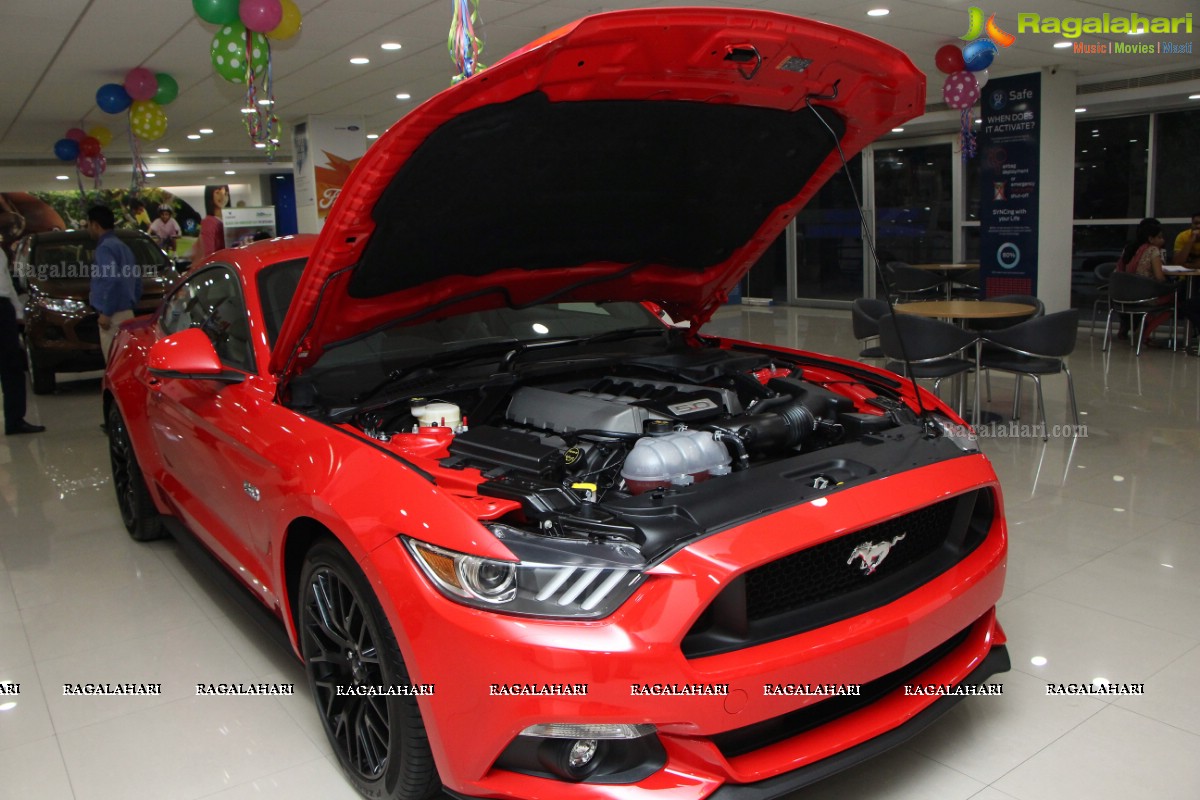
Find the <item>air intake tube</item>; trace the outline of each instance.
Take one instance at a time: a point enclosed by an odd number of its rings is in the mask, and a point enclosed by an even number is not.
[[[710,427],[718,441],[722,442],[731,452],[735,469],[744,469],[749,466],[749,456],[769,454],[801,446],[811,438],[821,424],[821,418],[809,405],[824,405],[823,399],[815,398],[815,402],[807,403],[807,397],[791,401],[777,410],[767,411],[754,415],[747,414],[727,419],[722,425]]]

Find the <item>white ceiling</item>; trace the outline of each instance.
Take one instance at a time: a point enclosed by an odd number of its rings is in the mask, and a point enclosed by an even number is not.
[[[211,172],[215,162],[230,158],[242,172],[267,168],[263,154],[251,146],[240,121],[245,89],[220,79],[212,69],[208,51],[216,27],[202,22],[186,0],[132,3],[127,0],[10,0],[0,5],[0,55],[7,67],[0,88],[0,174],[8,185],[16,172],[28,177],[26,185],[1,188],[50,188],[66,165],[53,159],[52,146],[71,126],[107,125],[118,137],[105,151],[114,162],[129,159],[125,115],[106,115],[95,106],[95,90],[107,82],[121,83],[126,72],[137,65],[172,74],[180,85],[179,99],[165,108],[170,126],[165,138],[143,149],[169,146],[171,154],[147,159],[152,168],[165,173],[171,163],[208,161],[198,169]],[[368,131],[382,132],[406,111],[448,85],[454,70],[446,45],[452,6],[450,0],[295,0],[303,15],[303,30],[290,40],[273,43],[275,93],[279,117],[287,124],[313,114],[362,115]],[[714,3],[696,0],[687,5],[750,5],[805,16],[865,32],[901,49],[929,76],[929,103],[939,103],[942,82],[933,62],[935,50],[966,32],[968,0],[770,0]],[[999,54],[990,72],[994,77],[1054,65],[1079,73],[1081,83],[1200,69],[1200,43],[1192,55],[1077,55],[1051,46],[1060,36],[1025,33]],[[487,64],[546,32],[587,14],[620,8],[680,3],[634,0],[478,0],[486,44],[482,59]],[[1017,34],[1016,13],[1034,8],[1044,16],[1128,15],[1134,6],[1143,15],[1182,16],[1196,8],[1195,0],[1156,0],[1151,5],[1061,0],[1028,3],[1007,0],[985,7],[1009,33]],[[1188,105],[1187,94],[1200,91],[1200,80],[1189,79],[1111,97],[1126,102],[1149,98],[1156,107]],[[1194,35],[1163,36],[1148,34],[1136,40],[1192,41]],[[184,138],[203,126],[216,131],[196,142]],[[1130,37],[1088,35],[1083,41],[1134,40]],[[382,41],[400,41],[402,50],[390,52],[379,49]],[[888,17],[867,17],[868,8],[890,8]],[[288,135],[276,160],[289,161]],[[351,56],[369,57],[369,65],[350,65]],[[48,187],[28,183],[44,171]],[[181,172],[165,182],[178,184],[188,178]],[[412,101],[397,101],[398,92],[410,92]]]

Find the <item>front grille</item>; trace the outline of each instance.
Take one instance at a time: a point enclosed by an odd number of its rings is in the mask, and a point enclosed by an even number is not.
[[[99,345],[100,343],[100,337],[98,320],[95,316],[91,316],[76,323],[74,327],[74,332],[76,337],[80,342]]]
[[[731,651],[811,630],[869,611],[907,594],[953,566],[981,544],[992,524],[994,505],[991,490],[981,489],[960,495],[794,553],[749,571],[731,582],[702,614],[682,642],[683,654],[691,658]]]
[[[871,705],[912,680],[948,655],[966,640],[970,631],[969,627],[931,651],[898,669],[859,687],[860,695],[837,695],[774,718],[713,736],[712,741],[727,759],[751,752],[812,730]]]

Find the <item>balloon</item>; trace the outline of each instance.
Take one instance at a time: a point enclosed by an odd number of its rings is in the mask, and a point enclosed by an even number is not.
[[[284,40],[290,38],[299,32],[302,23],[301,12],[292,0],[280,0],[282,11],[282,19],[274,29],[266,32],[267,37],[276,40]]]
[[[972,72],[983,70],[990,66],[998,51],[997,47],[990,39],[978,39],[967,44],[963,49],[963,60],[966,69]]]
[[[111,132],[106,126],[100,125],[95,125],[88,129],[86,135],[98,141],[101,147],[106,147],[111,143],[113,136]]]
[[[170,74],[164,73],[157,73],[155,77],[157,81],[157,90],[152,99],[157,105],[166,105],[174,101],[178,95],[179,89],[178,83]]]
[[[981,91],[989,79],[989,71],[985,69],[971,73],[975,76],[978,87]]]
[[[64,137],[78,143],[88,135],[81,129],[76,127],[67,130]]]
[[[238,0],[192,0],[193,9],[201,19],[212,24],[223,25],[238,21],[239,11],[239,5]]]
[[[241,21],[247,29],[256,32],[265,33],[272,30],[280,24],[283,12],[280,0],[240,0],[239,7],[239,16]]]
[[[129,118],[130,128],[134,135],[143,140],[149,142],[157,141],[166,133],[168,124],[167,116],[159,105],[150,100],[135,101],[131,108]]]
[[[964,64],[963,53],[958,46],[951,44],[946,44],[937,50],[935,57],[935,64],[940,71],[946,74],[950,74],[964,70]]]
[[[100,155],[102,148],[101,143],[95,138],[88,135],[78,143],[80,155],[85,158],[93,158]]]
[[[218,74],[230,82],[244,84],[246,76],[246,28],[240,23],[235,22],[221,28],[213,38],[211,48],[211,60]],[[255,74],[261,74],[266,67],[269,54],[269,43],[262,33],[252,33],[251,60]]]
[[[64,138],[57,141],[54,146],[54,152],[56,157],[63,161],[73,161],[79,156],[79,143],[69,138]]]
[[[99,108],[106,113],[115,114],[123,112],[130,106],[132,99],[123,86],[115,83],[109,83],[101,86],[96,92],[96,101]]]
[[[968,71],[960,71],[947,76],[943,89],[943,99],[950,108],[959,110],[971,108],[978,100],[980,96],[978,84],[974,74]]]
[[[154,97],[157,91],[157,81],[154,73],[143,67],[136,67],[127,73],[123,86],[130,97],[134,100],[148,100]]]
[[[92,178],[105,172],[107,163],[106,159],[103,155],[99,155],[94,158],[89,158],[80,154],[76,161],[77,167],[82,174],[87,177]]]

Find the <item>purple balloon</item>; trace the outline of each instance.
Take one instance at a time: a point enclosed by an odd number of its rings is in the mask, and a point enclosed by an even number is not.
[[[148,100],[154,97],[158,89],[156,75],[151,71],[143,67],[139,67],[130,70],[127,74],[124,83],[124,89],[133,100]]]
[[[266,33],[275,29],[282,22],[283,10],[280,0],[240,0],[239,7],[239,15],[242,23],[250,31],[261,33]]]
[[[103,84],[97,91],[96,96],[97,106],[107,114],[116,114],[121,113],[128,109],[133,100],[122,85],[114,83]]]

